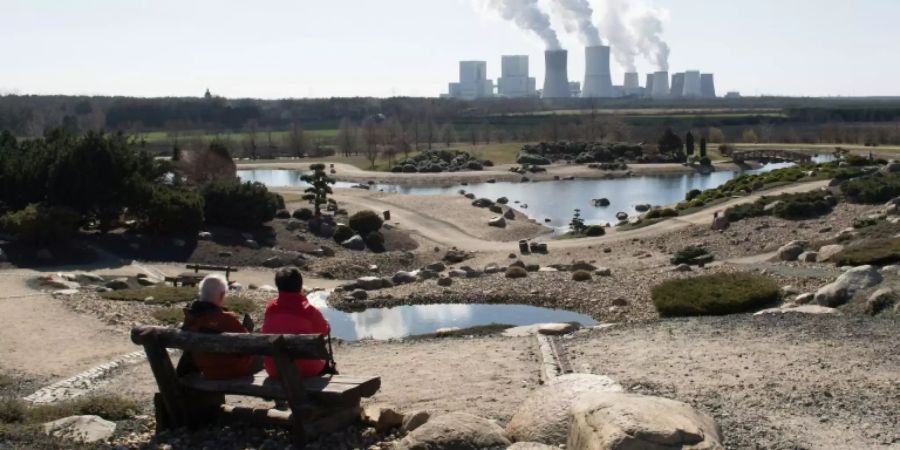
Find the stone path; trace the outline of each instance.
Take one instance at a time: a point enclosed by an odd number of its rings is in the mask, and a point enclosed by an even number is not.
[[[30,395],[26,396],[23,400],[35,404],[45,404],[72,399],[89,393],[108,383],[120,371],[130,365],[144,361],[144,351],[137,351],[122,356],[112,361],[95,367],[69,378],[42,388]]]

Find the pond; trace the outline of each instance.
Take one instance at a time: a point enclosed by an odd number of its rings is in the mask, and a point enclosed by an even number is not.
[[[347,313],[327,307],[328,291],[318,291],[308,295],[310,303],[320,309],[332,327],[332,336],[350,341],[365,339],[383,340],[432,333],[442,328],[454,327],[465,328],[476,326],[495,324],[504,324],[520,326],[542,323],[577,322],[585,326],[593,326],[598,323],[588,316],[568,311],[522,305],[472,304],[445,304],[398,306],[391,308],[373,308],[360,312]]]
[[[582,179],[520,183],[506,182],[443,186],[418,186],[387,184],[373,184],[371,190],[408,195],[457,195],[460,190],[493,200],[506,196],[510,201],[509,205],[537,221],[560,230],[567,227],[575,208],[579,208],[586,223],[591,224],[617,223],[616,214],[621,211],[633,215],[637,213],[635,207],[642,204],[661,205],[671,205],[684,200],[686,193],[694,189],[704,190],[718,187],[741,174],[755,174],[791,166],[791,163],[772,163],[758,169],[741,172],[733,171],[719,171],[707,174],[693,173],[634,177],[614,179]],[[237,171],[243,181],[258,181],[270,187],[295,187],[306,185],[300,179],[302,172],[294,170],[281,170],[262,169]],[[592,199],[607,198],[611,201],[609,207],[593,207]],[[338,182],[334,187],[349,188],[358,183]],[[826,158],[816,158],[819,163]]]

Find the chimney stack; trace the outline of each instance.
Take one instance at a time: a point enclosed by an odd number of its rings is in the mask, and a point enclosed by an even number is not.
[[[586,68],[582,97],[589,98],[610,98],[614,96],[611,77],[610,66],[610,47],[606,46],[590,46],[585,48]]]
[[[543,92],[543,98],[570,98],[570,93],[567,69],[567,50],[547,50],[545,53],[545,63],[546,69]]]
[[[701,77],[699,71],[687,71],[684,75],[684,86],[682,95],[685,97],[701,97]]]
[[[700,82],[701,86],[701,96],[709,98],[716,98],[716,92],[713,74],[701,74],[701,78]]]
[[[679,98],[683,96],[684,87],[685,81],[685,73],[676,73],[672,75],[671,93],[671,97],[675,98]]]
[[[659,71],[654,73],[653,78],[652,90],[650,95],[654,98],[665,98],[669,96],[670,92],[669,79],[669,75],[667,71]]]
[[[624,95],[632,95],[636,94],[640,92],[639,74],[635,72],[629,72],[625,74],[623,87]]]

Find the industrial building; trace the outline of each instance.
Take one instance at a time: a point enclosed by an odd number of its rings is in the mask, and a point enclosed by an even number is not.
[[[512,97],[516,98],[525,97],[532,97],[536,95],[536,79],[533,77],[529,77],[529,57],[526,55],[507,55],[501,57],[501,76],[497,81],[498,95],[505,97]]]
[[[484,61],[461,61],[459,64],[459,81],[449,83],[448,96],[452,98],[470,99],[476,99],[489,97],[493,97],[494,85],[492,80],[487,79],[487,63]]]
[[[542,94],[543,98],[570,98],[571,94],[568,76],[568,52],[565,50],[547,50],[545,53],[545,64],[546,70],[543,90]]]
[[[678,98],[683,97],[685,82],[685,73],[676,73],[672,75],[672,79],[670,93],[670,97],[674,98]]]
[[[609,98],[614,96],[612,82],[610,67],[610,47],[606,46],[590,46],[585,48],[585,54],[586,70],[583,87],[582,96],[586,98]]]

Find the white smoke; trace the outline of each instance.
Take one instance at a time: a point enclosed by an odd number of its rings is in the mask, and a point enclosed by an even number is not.
[[[627,18],[629,11],[629,3],[625,0],[605,0],[604,5],[603,13],[601,17],[601,27],[605,32],[610,43],[611,50],[618,63],[624,68],[626,72],[636,72],[635,59],[638,53],[635,35],[627,24]]]
[[[596,46],[603,45],[600,32],[593,22],[593,9],[587,0],[554,0],[552,4],[557,15],[563,20],[566,31],[570,33],[577,33],[586,46]]]
[[[514,22],[517,26],[524,30],[533,32],[543,40],[548,50],[555,50],[561,48],[557,33],[553,28],[551,24],[550,17],[538,6],[538,0],[481,0],[475,3],[480,3],[488,8],[498,12],[503,19]]]
[[[649,11],[632,22],[637,38],[636,43],[636,47],[639,52],[656,65],[660,71],[669,71],[669,66],[668,61],[670,52],[670,48],[660,37],[663,31],[662,20],[655,11]]]

